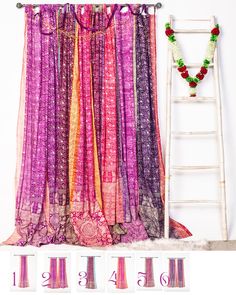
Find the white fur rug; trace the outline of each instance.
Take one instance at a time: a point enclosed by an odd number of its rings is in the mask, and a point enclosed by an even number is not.
[[[142,251],[149,250],[173,250],[178,251],[185,250],[183,251],[190,250],[208,250],[210,249],[208,240],[192,241],[181,240],[171,239],[157,239],[155,240],[148,240],[136,242],[130,244],[124,243],[118,244],[110,247],[106,247],[106,249],[111,250],[144,250]]]
[[[126,250],[140,250],[144,251],[155,250],[161,251],[163,250],[186,251],[197,250],[195,251],[208,250],[212,250],[212,242],[205,240],[194,241],[188,240],[164,239],[157,239],[155,240],[148,240],[131,243],[123,243],[115,245],[108,247],[86,247],[75,245],[68,245],[64,244],[56,245],[52,244],[43,246],[37,249],[39,250],[46,250],[46,249],[50,250],[54,249],[61,250],[87,250],[91,249],[98,250],[115,250],[119,251]],[[17,249],[17,246],[13,246],[1,245],[2,246],[1,250]],[[27,246],[24,248],[32,249],[36,249],[36,248],[32,246]]]

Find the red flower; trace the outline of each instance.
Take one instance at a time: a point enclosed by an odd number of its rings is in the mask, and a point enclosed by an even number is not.
[[[179,73],[180,72],[182,72],[186,71],[186,66],[185,65],[183,66],[178,68]]]
[[[200,73],[205,74],[203,75],[207,74],[208,71],[207,68],[203,67],[201,67]]]
[[[193,81],[189,83],[189,85],[191,88],[195,88],[197,85],[197,83]]]
[[[184,71],[186,72],[181,73],[181,75],[185,80],[188,76],[189,77],[188,71]]]
[[[168,28],[168,30],[167,28],[165,32],[167,36],[169,36],[173,35],[174,31],[172,29]]]
[[[219,28],[215,27],[217,28],[212,29],[211,32],[212,35],[217,35],[218,36],[220,32]]]
[[[196,77],[200,80],[201,80],[205,77],[204,76],[201,72],[197,74]]]

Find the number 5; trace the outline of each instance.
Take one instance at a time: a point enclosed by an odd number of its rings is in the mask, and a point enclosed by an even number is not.
[[[137,282],[138,286],[143,287],[145,285],[146,281],[146,273],[144,272],[138,272],[138,281]]]

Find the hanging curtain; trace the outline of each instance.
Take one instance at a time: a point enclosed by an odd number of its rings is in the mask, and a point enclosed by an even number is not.
[[[18,286],[21,288],[25,288],[29,287],[28,270],[28,260],[26,255],[21,255],[20,258],[20,271],[19,282]]]
[[[116,288],[121,289],[127,289],[128,287],[126,272],[126,268],[125,257],[118,257],[117,269],[117,273]]]
[[[86,288],[91,289],[95,289],[97,288],[95,274],[95,258],[94,256],[91,256],[87,257],[87,273]]]
[[[49,269],[50,277],[48,287],[49,288],[54,289],[59,288],[59,282],[57,270],[57,257],[51,257],[50,260],[50,271]]]
[[[146,279],[144,285],[144,287],[155,287],[154,273],[153,268],[153,258],[151,257],[146,257],[145,260],[145,267]]]
[[[162,157],[158,118],[156,52],[156,14],[150,14],[147,6],[128,5],[125,12],[120,4],[100,5],[98,10],[94,5],[48,5],[41,5],[36,9],[31,5],[25,6],[25,42],[22,75],[21,96],[18,126],[18,164],[16,174],[16,205],[15,232],[5,243],[19,245],[35,245],[67,243],[88,246],[105,246],[121,242],[129,242],[163,237],[164,217],[164,169]],[[176,238],[184,238],[192,235],[182,224],[170,219],[170,236]]]

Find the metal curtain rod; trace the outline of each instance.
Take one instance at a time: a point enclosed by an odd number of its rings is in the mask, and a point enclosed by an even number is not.
[[[160,9],[162,7],[162,3],[160,2],[159,2],[155,4],[144,4],[149,7],[153,6],[158,9]],[[20,9],[21,8],[25,7],[28,4],[23,4],[19,2],[19,3],[16,4],[16,7]],[[41,5],[39,4],[32,4],[33,7],[36,8],[34,7],[38,7]],[[129,5],[127,4],[121,4],[124,7]],[[93,5],[98,6],[103,5],[101,4],[95,4]],[[110,5],[108,2],[107,5]],[[64,6],[63,3],[62,6]],[[84,5],[86,5],[85,3]]]

